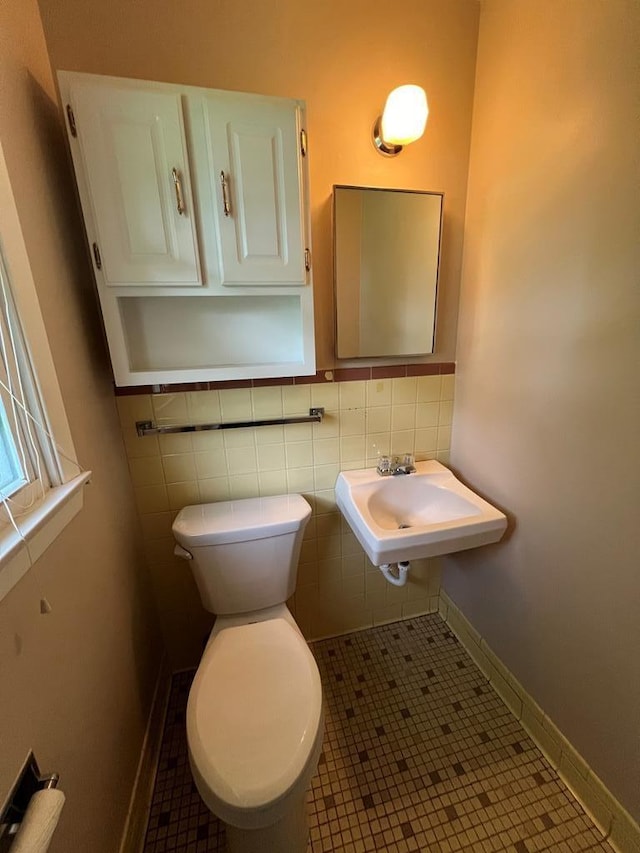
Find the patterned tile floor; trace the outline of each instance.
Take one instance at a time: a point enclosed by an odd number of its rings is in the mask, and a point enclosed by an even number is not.
[[[433,614],[312,644],[322,677],[326,708],[325,742],[310,794],[310,853],[325,851],[386,851],[390,853],[409,851],[513,851],[517,853],[612,850],[438,615]],[[212,853],[225,850],[224,830],[200,800],[190,775],[185,741],[184,714],[192,672],[174,676],[145,844],[143,853]]]

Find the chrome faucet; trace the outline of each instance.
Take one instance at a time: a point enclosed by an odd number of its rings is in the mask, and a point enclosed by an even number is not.
[[[406,475],[416,471],[412,454],[408,453],[403,455],[402,461],[398,455],[391,458],[387,456],[381,456],[378,461],[376,472],[381,476],[400,475]]]

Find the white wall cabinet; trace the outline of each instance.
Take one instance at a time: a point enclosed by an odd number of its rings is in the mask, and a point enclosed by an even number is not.
[[[313,374],[315,365],[312,286],[308,260],[310,251],[306,161],[301,148],[304,104],[293,100],[59,71],[59,81],[71,151],[115,377],[118,386]]]
[[[190,180],[188,151],[185,137],[180,94],[169,92],[134,90],[95,83],[82,79],[73,85],[73,111],[79,147],[86,178],[88,197],[96,231],[95,238],[105,284],[109,286],[133,286],[159,284],[200,285],[202,280],[199,268],[198,247]]]
[[[304,238],[301,185],[298,154],[300,141],[297,113],[286,100],[255,98],[240,99],[229,93],[220,93],[206,98],[206,122],[214,174],[218,176],[218,205],[220,210],[221,270],[222,282],[227,285],[245,284],[249,282],[293,284],[304,284],[306,280],[304,258]]]

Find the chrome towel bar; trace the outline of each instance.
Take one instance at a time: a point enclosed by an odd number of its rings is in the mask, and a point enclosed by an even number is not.
[[[206,424],[176,425],[168,425],[158,426],[152,421],[137,421],[135,425],[138,436],[183,433],[217,430],[246,428],[307,423],[321,423],[325,412],[324,407],[309,408],[309,414],[305,416],[296,416],[280,418]]]

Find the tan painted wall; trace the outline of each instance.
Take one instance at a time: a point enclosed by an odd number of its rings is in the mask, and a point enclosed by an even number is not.
[[[334,365],[331,197],[333,183],[435,190],[445,192],[445,220],[436,353],[427,360],[450,361],[454,359],[478,14],[477,0],[406,0],[397,14],[382,0],[303,2],[297,0],[225,2],[161,0],[40,0],[53,69],[66,69],[303,98],[308,103],[314,284],[316,292],[316,340],[318,369]],[[431,113],[425,137],[394,159],[382,158],[370,144],[371,128],[390,89],[404,82],[420,82],[427,90]]]
[[[58,771],[68,799],[50,852],[86,851],[110,853],[117,849],[124,822],[162,647],[144,574],[140,538],[106,358],[97,317],[86,256],[79,239],[80,228],[39,13],[35,0],[5,0],[0,6],[0,133],[53,355],[79,459],[94,472],[92,484],[85,489],[85,507],[38,562],[0,604],[0,802],[5,799],[30,747],[34,749],[43,770]],[[53,612],[40,616],[39,601],[46,595]]]
[[[513,531],[505,544],[448,560],[444,586],[475,627],[635,818],[640,817],[640,443],[640,287],[640,147],[640,5],[634,0],[507,0],[485,0],[481,20],[460,325],[452,461],[470,483],[511,513]]]

